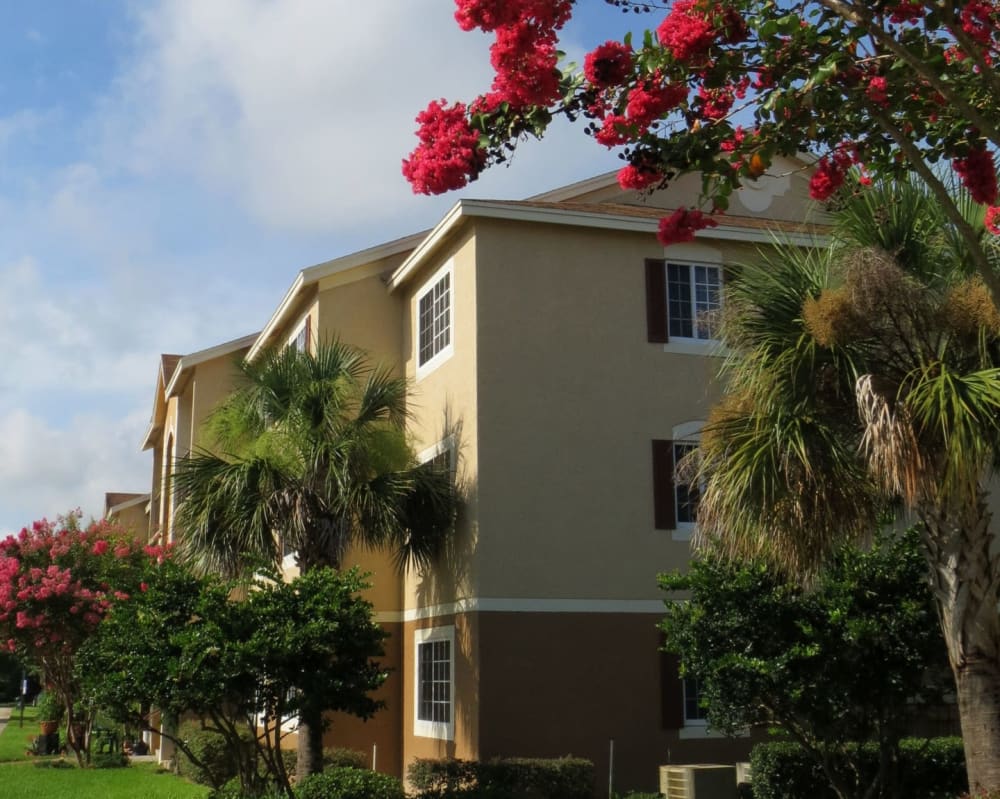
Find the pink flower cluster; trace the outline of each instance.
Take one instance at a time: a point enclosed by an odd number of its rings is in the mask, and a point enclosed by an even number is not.
[[[984,0],[971,0],[965,4],[960,13],[961,30],[980,45],[988,45],[992,37],[997,32],[998,10],[995,3]]]
[[[611,40],[604,43],[586,55],[584,63],[584,75],[593,86],[602,89],[623,84],[632,71],[632,49],[623,43]]]
[[[631,164],[618,171],[617,178],[619,185],[626,190],[643,190],[659,183],[664,179],[664,175],[657,167],[645,164],[639,165]]]
[[[70,654],[104,617],[114,600],[127,600],[128,575],[135,574],[146,559],[139,546],[122,531],[104,522],[95,523],[83,530],[77,526],[78,516],[72,515],[56,524],[43,520],[0,542],[0,628],[8,648],[50,665]]]
[[[719,42],[735,44],[745,40],[748,34],[745,22],[736,10],[720,0],[677,0],[673,5],[670,12],[658,28],[657,35],[659,42],[678,62],[690,64],[703,61],[713,45]]]
[[[1000,206],[991,206],[986,210],[984,223],[987,230],[992,234],[1000,236]]]
[[[442,100],[431,102],[426,109],[417,116],[419,145],[403,163],[402,173],[411,184],[415,193],[428,194],[438,194],[464,186],[479,175],[486,163],[486,153],[479,143],[479,134],[472,130],[467,117],[465,105],[459,102],[447,108]]]
[[[883,76],[876,76],[871,78],[865,90],[866,97],[873,103],[881,107],[887,107],[889,103],[888,88],[888,80]]]
[[[886,11],[890,13],[890,22],[897,24],[917,22],[925,16],[926,10],[924,3],[919,0],[900,0],[900,2],[886,6]]]
[[[495,41],[491,48],[491,62],[496,73],[491,93],[490,104],[495,106],[504,101],[514,108],[550,104],[559,98],[559,74],[556,68],[558,57],[556,32],[569,20],[572,10],[573,0],[456,0],[456,19],[463,30],[477,28],[495,34]]]
[[[964,158],[953,159],[953,167],[975,202],[993,206],[997,202],[998,189],[996,168],[992,153],[985,148],[972,149]]]
[[[717,226],[716,220],[706,215],[700,210],[679,208],[669,217],[660,220],[657,236],[658,241],[665,246],[673,244],[693,241],[698,230]]]
[[[824,201],[828,199],[840,188],[844,181],[848,170],[857,160],[853,153],[853,149],[848,145],[841,145],[830,154],[821,158],[809,183],[810,195],[815,200]]]

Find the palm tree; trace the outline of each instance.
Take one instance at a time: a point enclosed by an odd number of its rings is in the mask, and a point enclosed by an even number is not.
[[[701,542],[734,556],[764,555],[783,568],[809,573],[840,540],[862,539],[893,514],[912,513],[923,525],[923,546],[956,685],[971,787],[1000,788],[1000,560],[993,554],[987,493],[1000,453],[1000,317],[963,244],[923,187],[908,183],[881,186],[844,200],[838,214],[834,246],[814,252],[780,246],[729,284],[722,337],[732,353],[726,364],[727,390],[703,433],[698,472],[705,485],[698,517]],[[994,264],[1000,263],[995,243],[983,237]]]
[[[338,569],[350,544],[392,551],[398,566],[425,566],[436,556],[453,524],[455,497],[449,473],[433,466],[417,464],[405,434],[407,382],[384,368],[373,367],[363,353],[337,340],[308,353],[289,347],[240,364],[242,383],[210,417],[207,428],[213,447],[180,460],[174,473],[179,500],[175,523],[180,535],[182,553],[206,572],[248,576],[261,567],[279,568],[285,551],[293,550],[301,572],[324,567]],[[299,719],[299,775],[321,769],[322,718]]]

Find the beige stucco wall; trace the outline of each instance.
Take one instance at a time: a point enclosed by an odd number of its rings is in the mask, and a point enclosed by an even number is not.
[[[713,379],[720,359],[664,352],[664,345],[647,343],[644,258],[665,256],[653,235],[477,219],[478,371],[477,375],[479,532],[474,568],[479,576],[478,595],[492,598],[657,599],[656,572],[685,565],[690,546],[653,527],[651,439],[671,439],[673,425],[704,419],[717,391]],[[720,242],[725,261],[746,253]]]
[[[404,591],[404,607],[411,608],[450,603],[457,599],[476,595],[475,550],[477,545],[478,445],[478,390],[476,380],[478,332],[476,241],[467,233],[453,242],[411,279],[399,294],[404,298],[403,343],[406,377],[412,381],[410,430],[417,453],[448,440],[454,448],[456,483],[462,502],[456,533],[439,567],[426,574],[408,573]],[[417,298],[429,278],[450,261],[452,265],[452,355],[430,372],[418,377],[416,350]]]

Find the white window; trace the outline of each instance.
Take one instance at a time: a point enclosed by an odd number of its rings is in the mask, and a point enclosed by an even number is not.
[[[288,342],[291,347],[299,352],[306,353],[310,350],[311,328],[311,315],[307,315],[302,324]]]
[[[454,649],[455,643],[454,626],[415,630],[415,694],[414,735],[449,740],[454,740]]]
[[[717,339],[718,327],[718,313],[721,307],[721,291],[722,281],[721,270],[719,266],[668,262],[666,266],[667,274],[667,293],[668,331],[670,340],[679,339],[710,341]]]
[[[416,302],[417,377],[421,377],[435,368],[453,353],[453,265],[450,261],[431,277],[417,295]]]

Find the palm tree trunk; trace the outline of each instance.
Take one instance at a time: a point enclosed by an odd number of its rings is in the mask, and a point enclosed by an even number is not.
[[[931,582],[955,680],[970,790],[1000,788],[1000,611],[1000,556],[991,555],[992,534],[990,530],[991,515],[986,506],[984,493],[980,491],[974,501],[964,502],[957,498],[950,502],[927,503],[919,509],[925,525],[924,545],[931,574]]]

